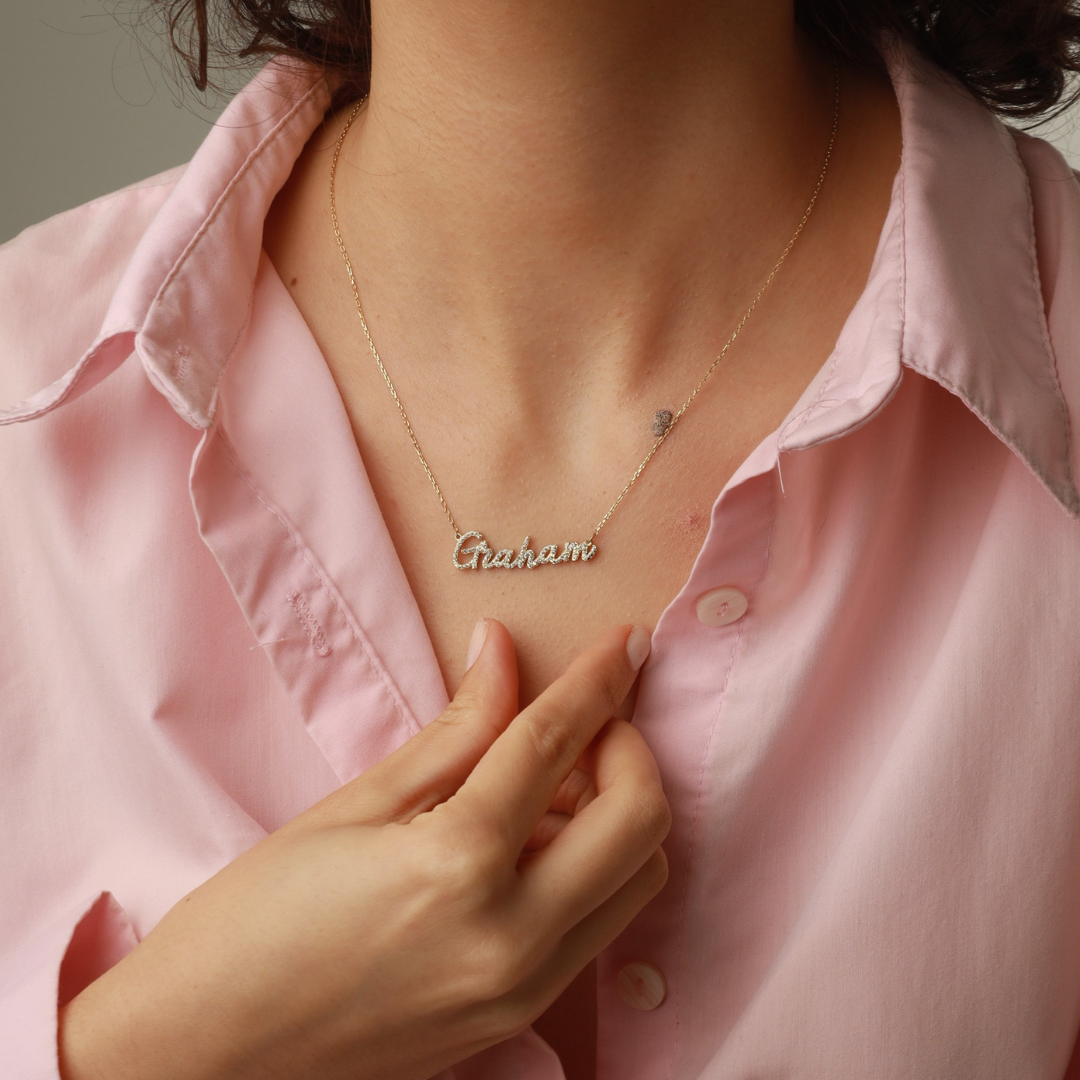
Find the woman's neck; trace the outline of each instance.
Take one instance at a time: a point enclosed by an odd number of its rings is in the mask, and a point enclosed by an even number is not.
[[[527,531],[541,545],[587,536],[653,443],[653,414],[685,400],[740,319],[793,232],[812,192],[828,143],[833,101],[833,66],[799,38],[783,0],[756,0],[752,14],[726,0],[656,12],[639,0],[581,0],[515,7],[519,0],[468,0],[440,6],[428,0],[374,0],[375,61],[371,100],[346,136],[337,179],[338,209],[371,331],[456,519],[499,545],[519,544]],[[719,491],[750,452],[783,421],[827,356],[865,284],[890,202],[900,149],[897,103],[885,78],[844,69],[839,130],[825,185],[808,226],[736,345],[603,534],[605,554],[587,574],[465,575],[447,569],[454,538],[363,338],[330,222],[328,194],[334,145],[348,118],[346,109],[313,136],[268,217],[263,243],[336,379],[378,503],[417,599],[450,689],[460,677],[469,630],[481,614],[502,618],[518,640],[523,701],[532,700],[595,633],[617,621],[653,622],[687,578]]]
[[[413,324],[406,334],[410,353],[448,362],[467,355],[497,377],[522,405],[536,381],[591,372],[608,387],[633,385],[667,352],[707,352],[786,241],[808,197],[826,145],[833,98],[832,66],[800,37],[785,0],[667,3],[646,0],[562,0],[538,6],[514,0],[467,0],[450,6],[431,0],[374,0],[373,67],[370,101],[348,136],[339,171],[339,205],[373,327],[392,342],[402,334],[404,313],[422,311],[427,332]]]

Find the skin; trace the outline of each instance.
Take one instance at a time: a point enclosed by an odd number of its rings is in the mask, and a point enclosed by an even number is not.
[[[796,35],[786,3],[732,0],[654,9],[647,0],[529,5],[464,0],[449,7],[419,0],[376,0],[371,101],[352,126],[338,169],[338,208],[372,334],[461,529],[480,529],[497,548],[586,538],[652,444],[653,413],[681,405],[719,351],[786,244],[804,210],[823,160],[834,106],[832,65]],[[367,470],[424,617],[449,689],[459,681],[469,633],[477,618],[492,614],[509,626],[520,651],[522,701],[533,700],[600,631],[622,620],[652,625],[685,581],[721,487],[758,442],[781,422],[828,355],[866,279],[888,205],[900,147],[895,100],[882,77],[846,71],[835,155],[818,206],[774,285],[699,399],[598,538],[601,554],[592,564],[529,573],[461,573],[449,566],[454,538],[362,337],[327,210],[331,150],[349,109],[315,134],[269,216],[264,245],[316,338],[341,390]]]
[[[518,684],[512,641],[502,625],[489,620],[484,645],[448,710],[396,753],[262,841],[178,903],[136,949],[72,1001],[61,1015],[60,1064],[65,1080],[244,1080],[283,1076],[299,1080],[425,1080],[454,1062],[519,1032],[537,1018],[594,952],[609,943],[664,883],[667,863],[659,846],[671,822],[654,761],[632,725],[612,717],[648,652],[648,630],[623,626],[605,635],[529,707],[516,716]],[[592,790],[573,800],[574,777],[587,772]]]
[[[346,139],[338,174],[338,209],[372,333],[461,529],[480,529],[495,547],[585,540],[650,446],[653,412],[681,405],[737,323],[800,220],[823,160],[833,109],[833,65],[797,32],[788,0],[618,0],[554,0],[538,7],[505,0],[373,0],[372,94]],[[349,109],[314,134],[268,217],[264,244],[335,376],[378,500],[429,631],[449,691],[462,687],[469,634],[479,617],[496,617],[518,646],[513,702],[503,700],[496,727],[578,678],[582,662],[607,679],[604,628],[629,622],[651,627],[684,582],[704,539],[716,495],[751,450],[783,420],[828,355],[870,269],[900,157],[899,112],[885,76],[843,68],[840,129],[824,190],[800,241],[724,363],[599,538],[594,562],[523,573],[460,573],[449,565],[454,539],[362,338],[327,213],[331,150]],[[156,1017],[159,1044],[189,1046],[192,1029],[211,1050],[196,1076],[429,1077],[437,1062],[405,1060],[417,1045],[440,1047],[446,1064],[494,1030],[445,1020],[477,1015],[476,992],[434,1004],[416,997],[435,965],[455,988],[457,964],[473,971],[457,940],[513,923],[508,853],[464,877],[489,906],[472,907],[449,880],[419,890],[432,904],[356,969],[303,983],[308,934],[339,947],[344,930],[331,909],[312,931],[309,899],[303,928],[288,915],[253,925],[264,947],[225,953],[208,985],[192,979],[178,1023],[174,1001]],[[620,871],[598,883],[579,861],[581,904],[531,952],[529,973],[507,993],[522,1005],[504,1034],[527,1016],[561,1056],[568,1080],[595,1077],[595,953],[658,887],[662,811],[643,842],[628,802],[608,799],[610,823],[599,824],[604,751],[594,748],[575,771],[565,753],[544,771],[508,765],[484,828],[495,828],[504,806],[528,805],[530,848],[570,835],[597,838],[608,828]],[[164,1000],[169,964],[193,971],[206,941],[249,911],[266,873],[319,877],[341,852],[326,844],[325,803],[264,842],[178,906],[132,955],[72,1002],[60,1030],[67,1079],[180,1076],[168,1055],[147,1042],[147,1009]],[[349,898],[354,910],[372,912],[417,888],[412,825],[365,851],[382,876]],[[373,771],[389,804],[444,797],[470,771],[422,788],[437,759],[421,745]],[[309,987],[308,1010],[281,1016],[282,1000],[220,989],[269,945],[276,960],[257,985]],[[354,1003],[377,964],[406,972],[392,994],[379,994],[381,1026],[360,1031],[341,1021],[333,995]],[[604,730],[624,740],[630,780],[647,802],[655,796],[652,758],[624,723]],[[582,748],[611,714],[633,712],[624,690],[568,742]],[[460,850],[462,817],[435,809],[440,842]],[[552,799],[548,816],[528,794],[539,775]],[[290,1040],[251,1043],[267,1019]],[[342,795],[334,827],[349,831],[350,795]],[[453,933],[435,912],[463,912]],[[604,908],[620,874],[625,900]],[[280,1064],[258,1071],[271,1044]],[[537,897],[556,880],[536,878]],[[133,1053],[144,1069],[124,1072]]]

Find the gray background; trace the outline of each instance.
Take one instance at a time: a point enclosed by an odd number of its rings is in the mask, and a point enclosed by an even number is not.
[[[32,223],[188,160],[210,127],[221,102],[204,102],[162,66],[155,54],[164,55],[154,23],[144,23],[133,33],[133,14],[139,7],[137,0],[0,0],[0,243]]]
[[[0,0],[0,243],[43,218],[188,160],[208,129],[222,102],[203,100],[158,61],[163,54],[157,27],[148,22],[132,28],[139,0]],[[1043,129],[1080,168],[1080,108]]]

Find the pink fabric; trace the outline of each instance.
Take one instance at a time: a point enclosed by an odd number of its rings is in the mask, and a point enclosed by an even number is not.
[[[669,886],[600,959],[600,1080],[709,1080],[963,1077],[1061,1080],[1080,1025],[1080,503],[1075,480],[1080,399],[1080,188],[1052,148],[1009,131],[927,66],[908,60],[893,71],[903,117],[904,155],[871,277],[827,364],[789,420],[751,455],[715,502],[710,530],[688,580],[659,620],[634,719],[657,755],[674,813]],[[0,889],[0,1075],[13,1080],[56,1080],[56,1006],[125,953],[183,895],[260,838],[401,744],[447,702],[431,645],[369,485],[334,384],[311,335],[259,247],[263,215],[329,100],[315,74],[276,63],[239,96],[185,171],[118,193],[29,230],[0,251],[0,401],[28,400],[0,418],[36,421],[0,431],[0,805],[5,840]],[[555,1056],[532,1034],[458,1067],[457,1080],[559,1080]],[[669,996],[654,1012],[633,1012],[616,993],[616,973],[628,960],[646,960],[665,972]],[[743,619],[716,629],[696,619],[696,598],[719,585],[736,585],[751,601]]]

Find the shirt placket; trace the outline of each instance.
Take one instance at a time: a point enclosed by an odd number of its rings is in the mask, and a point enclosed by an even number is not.
[[[784,530],[805,533],[814,523],[800,520],[810,502],[787,497],[784,476],[795,455],[857,429],[888,404],[901,378],[894,326],[878,320],[872,345],[864,336],[863,318],[850,319],[835,352],[784,425],[760,445],[734,475],[714,505],[709,532],[687,582],[660,619],[642,678],[634,721],[656,756],[674,820],[664,847],[669,863],[668,885],[599,959],[598,1080],[692,1080],[700,1075],[746,1005],[741,995],[762,948],[754,920],[726,920],[724,910],[737,914],[749,911],[736,852],[746,845],[742,787],[756,769],[769,719],[759,714],[768,690],[740,672],[781,669],[756,663],[780,612],[776,596],[764,600],[774,577],[795,568],[774,567],[773,543],[779,515],[786,514]],[[895,230],[887,230],[878,258],[889,262],[895,258]]]
[[[685,975],[687,949],[694,949],[697,929],[688,923],[688,896],[696,866],[701,862],[699,821],[717,797],[711,765],[719,731],[726,722],[726,690],[755,617],[754,598],[768,565],[769,543],[775,512],[776,473],[766,465],[775,452],[766,447],[760,471],[725,490],[714,507],[709,533],[686,584],[662,616],[653,636],[653,650],[643,674],[634,721],[656,755],[674,821],[664,847],[669,863],[669,881],[662,892],[600,958],[598,969],[598,1080],[670,1077],[684,1051],[682,1013],[693,990]]]
[[[446,693],[430,641],[364,471],[341,400],[314,341],[269,263],[265,259],[257,281],[250,327],[222,382],[217,422],[201,442],[192,467],[191,492],[202,535],[217,558],[253,632],[292,697],[309,732],[341,780],[346,782],[396,749],[446,705]]]

